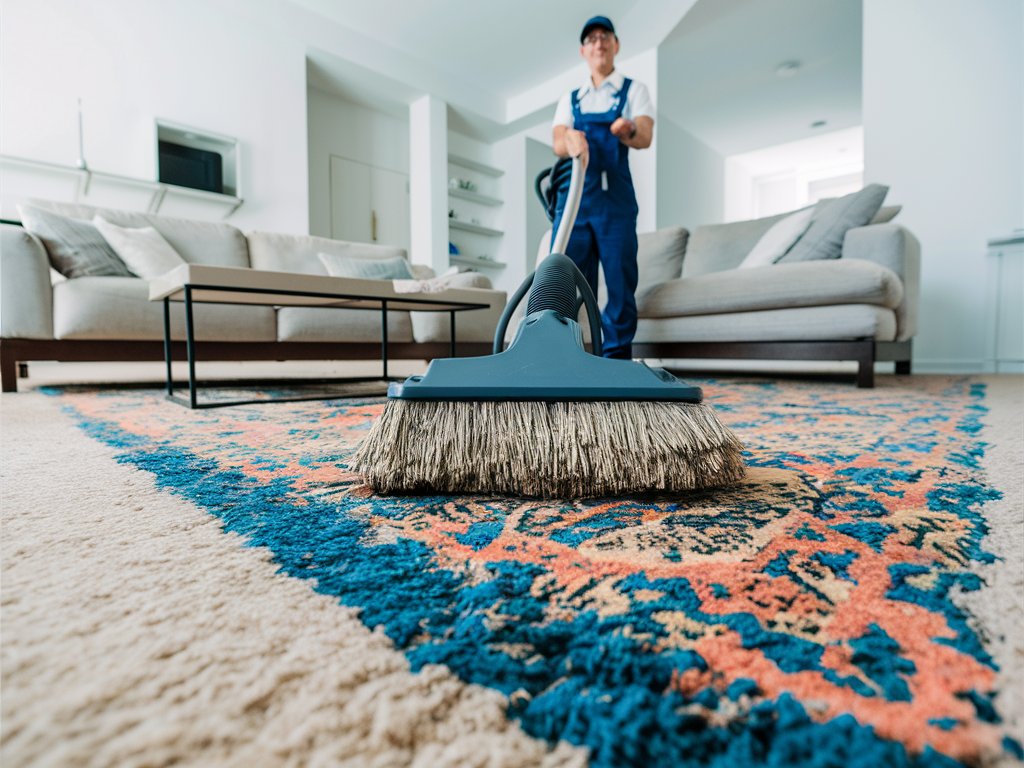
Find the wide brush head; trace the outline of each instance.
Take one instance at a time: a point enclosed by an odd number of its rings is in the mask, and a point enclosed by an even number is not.
[[[703,404],[701,389],[681,382],[667,372],[633,361],[606,359],[586,352],[576,320],[576,288],[586,289],[585,280],[569,258],[553,253],[538,270],[528,312],[508,349],[486,357],[433,360],[425,373],[391,385],[384,412],[349,463],[378,492],[490,493],[541,497],[572,498],[686,490],[731,484],[743,476],[742,445],[710,407]]]
[[[534,401],[448,402],[392,399],[349,464],[374,490],[384,493],[487,493],[554,498],[575,498],[685,490],[728,485],[743,478],[742,445],[708,405],[682,402],[552,402]]]

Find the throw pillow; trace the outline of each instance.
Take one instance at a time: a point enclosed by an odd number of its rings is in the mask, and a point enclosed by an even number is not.
[[[902,205],[892,205],[890,206],[882,206],[869,223],[873,225],[874,224],[886,223],[892,220],[902,209]]]
[[[812,220],[808,229],[778,263],[788,263],[811,260],[840,258],[844,236],[849,229],[867,225],[879,210],[888,190],[886,185],[870,184],[859,191],[833,200],[821,201],[814,207]]]
[[[58,215],[34,206],[19,205],[18,209],[24,229],[39,238],[47,252],[52,266],[62,275],[68,278],[91,276],[118,276],[133,277],[132,273],[94,226],[90,222]]]
[[[316,254],[331,276],[370,279],[412,279],[413,275],[405,258],[397,257],[379,259],[354,257],[337,254],[321,253]]]
[[[810,226],[814,210],[814,206],[809,206],[779,220],[761,237],[743,261],[739,264],[738,268],[750,268],[770,265],[775,263],[794,245]]]
[[[409,268],[414,279],[421,280],[428,280],[436,277],[436,273],[430,266],[418,264],[410,264]]]
[[[116,225],[96,215],[91,222],[130,270],[143,279],[150,280],[161,276],[181,265],[186,263],[174,248],[153,227],[129,228]]]
[[[638,285],[636,290],[637,296],[655,286],[680,277],[689,234],[688,230],[681,227],[670,227],[638,235]]]

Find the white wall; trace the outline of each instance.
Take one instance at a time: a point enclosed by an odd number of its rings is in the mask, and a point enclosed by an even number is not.
[[[863,127],[857,126],[820,134],[816,136],[730,156],[725,159],[725,192],[724,221],[736,221],[750,219],[798,209],[818,199],[813,193],[812,184],[843,177],[852,188],[837,187],[834,195],[838,196],[861,188],[864,159],[863,150]],[[901,202],[890,197],[889,202]]]
[[[717,152],[667,117],[660,117],[656,126],[658,137],[657,162],[657,227],[684,226],[692,232],[696,226],[721,222],[723,215],[725,161]]]
[[[644,150],[630,150],[629,155],[630,169],[639,209],[637,220],[637,232],[649,232],[657,229],[658,169],[658,156],[661,140],[657,118],[655,122],[654,138],[650,147]],[[644,83],[647,87],[653,102],[657,107],[658,91],[658,60],[656,48],[652,48],[639,54],[622,60],[616,63],[616,69],[620,69],[626,76]]]
[[[917,370],[981,371],[986,343],[986,240],[1024,225],[1024,85],[1023,4],[1018,0],[899,0],[864,0],[863,110],[865,139],[865,181],[890,185],[889,200],[904,204],[898,221],[917,235],[922,245],[922,292],[920,330],[914,346]]]
[[[331,237],[330,186],[330,156],[335,155],[404,174],[409,175],[409,131],[408,122],[348,101],[336,95],[309,88],[307,106],[308,118],[309,234]]]
[[[3,0],[0,22],[0,153],[71,165],[78,157],[77,98],[82,98],[86,158],[91,169],[151,180],[156,179],[155,118],[159,118],[240,139],[243,206],[230,219],[239,227],[305,232],[307,223],[305,46],[254,13],[267,3],[248,4],[239,0],[211,3],[200,0],[107,0],[85,3],[74,0]]]

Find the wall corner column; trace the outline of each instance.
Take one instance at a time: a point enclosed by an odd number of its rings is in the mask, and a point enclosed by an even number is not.
[[[409,105],[410,144],[410,223],[411,249],[410,258],[413,263],[431,266],[439,275],[448,269],[447,162],[447,103],[427,93]]]

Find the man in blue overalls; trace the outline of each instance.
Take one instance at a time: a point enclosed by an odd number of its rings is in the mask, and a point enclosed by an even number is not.
[[[580,52],[590,68],[590,76],[581,87],[564,95],[558,104],[553,125],[553,149],[559,157],[581,156],[588,161],[581,206],[566,252],[579,268],[597,294],[599,263],[604,275],[608,299],[602,314],[604,356],[628,359],[638,320],[634,294],[637,283],[637,204],[628,162],[628,150],[649,148],[653,136],[654,108],[645,85],[626,78],[614,68],[614,58],[620,47],[611,20],[597,15],[586,22],[582,30]],[[557,202],[553,231],[557,231],[568,190],[563,188]]]

